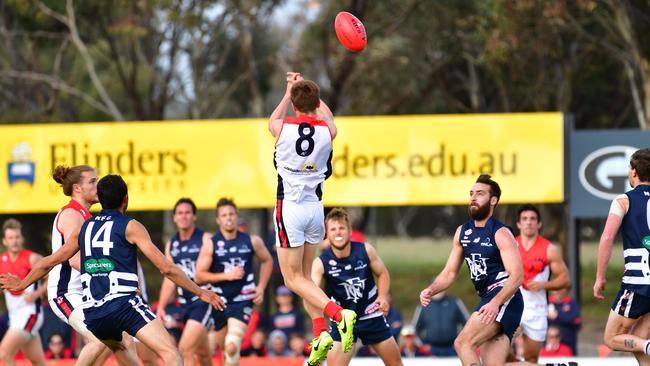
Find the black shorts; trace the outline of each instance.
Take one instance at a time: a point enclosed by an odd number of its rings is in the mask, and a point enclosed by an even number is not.
[[[85,321],[88,329],[100,340],[110,340],[121,341],[123,330],[135,337],[136,333],[147,324],[155,319],[156,317],[149,307],[140,296],[134,294],[116,298],[105,303],[101,307],[84,309]]]
[[[226,326],[228,318],[234,318],[239,320],[247,324],[249,323],[253,309],[253,305],[252,301],[241,301],[243,302],[227,303],[227,307],[222,311],[212,308],[212,317],[214,321],[215,330],[220,330]]]
[[[620,289],[612,305],[611,309],[616,313],[627,318],[636,319],[650,312],[650,298],[626,289]]]
[[[353,331],[354,339],[361,339],[363,345],[372,345],[380,343],[383,341],[392,337],[390,327],[384,316],[377,316],[369,319],[360,319],[355,323]],[[341,337],[339,331],[335,322],[331,322],[331,329],[330,333],[334,341],[339,342],[341,341]]]
[[[197,300],[193,302],[181,305],[181,311],[183,315],[183,322],[186,322],[191,319],[196,321],[200,323],[204,326],[209,329],[213,324],[212,313],[212,305],[201,300]]]
[[[520,291],[518,289],[515,294],[507,301],[499,307],[499,311],[496,318],[496,321],[501,324],[502,332],[504,334],[512,341],[515,332],[520,324],[524,306],[523,298]],[[494,296],[501,291],[502,287],[497,287],[483,296],[480,301],[475,310],[476,312],[484,305],[494,298]]]

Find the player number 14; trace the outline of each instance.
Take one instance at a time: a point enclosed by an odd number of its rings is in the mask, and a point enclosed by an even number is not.
[[[91,234],[92,234],[95,222],[91,221],[86,229],[85,234],[84,240],[85,250],[85,256],[90,256],[93,254],[91,252],[92,248],[101,248],[104,256],[110,255],[110,251],[113,247],[113,243],[110,239],[113,225],[114,221],[108,221],[104,222],[97,232],[93,235],[91,241]]]

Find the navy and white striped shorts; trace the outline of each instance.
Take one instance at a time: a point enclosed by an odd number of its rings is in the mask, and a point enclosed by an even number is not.
[[[110,300],[97,308],[88,308],[84,309],[85,321],[88,329],[100,340],[110,340],[121,341],[123,330],[135,337],[136,333],[147,324],[155,319],[155,315],[141,297],[135,294],[133,294]]]

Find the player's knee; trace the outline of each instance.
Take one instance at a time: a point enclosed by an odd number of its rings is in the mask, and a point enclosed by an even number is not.
[[[461,333],[457,337],[454,341],[454,348],[456,351],[456,353],[461,353],[462,350],[466,348],[470,348],[472,347],[472,343],[470,338]]]
[[[242,339],[242,334],[227,334],[225,338],[225,345],[224,354],[226,363],[231,364],[238,364],[240,356],[240,347]]]

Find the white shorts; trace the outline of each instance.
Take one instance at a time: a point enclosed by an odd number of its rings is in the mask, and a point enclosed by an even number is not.
[[[42,326],[44,319],[43,313],[38,306],[38,312],[36,312],[34,308],[38,305],[32,303],[30,306],[22,307],[9,311],[9,329],[17,330],[25,334],[26,337],[38,335],[39,330]]]
[[[53,312],[64,322],[70,326],[83,336],[88,338],[91,334],[85,326],[83,309],[81,305],[83,304],[82,295],[73,293],[68,293],[48,301]]]
[[[528,312],[524,311],[522,315],[521,321],[520,325],[524,334],[532,340],[539,342],[543,342],[546,340],[546,336],[548,325],[548,319],[546,315],[544,315],[532,312]]]
[[[276,207],[274,213],[274,221],[276,233],[276,246],[285,248],[290,247],[299,247],[306,243],[315,244],[319,244],[324,238],[325,233],[324,216],[324,209],[321,201],[305,201],[298,203],[294,201],[282,200],[277,200]]]

